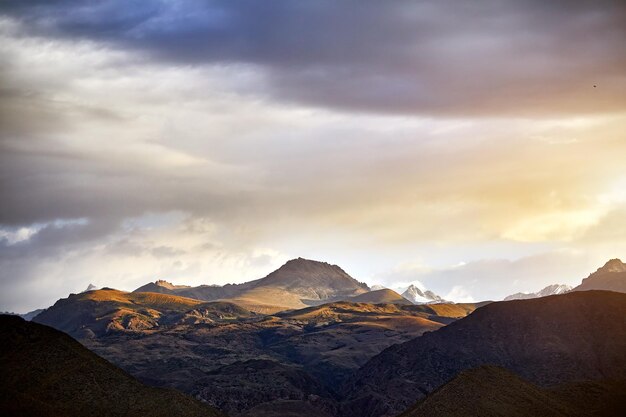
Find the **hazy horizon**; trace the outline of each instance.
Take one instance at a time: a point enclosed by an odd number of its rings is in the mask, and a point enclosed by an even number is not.
[[[451,1],[382,3],[317,1],[225,2],[192,0],[141,2],[7,1],[0,5],[0,311],[24,312],[46,306],[91,284],[129,290],[158,279],[189,285],[237,283],[261,278],[291,258],[302,257],[337,264],[357,280],[397,289],[415,281],[450,301],[498,300],[517,292],[532,292],[554,283],[575,285],[611,258],[626,258],[626,3],[618,1],[583,2],[493,1],[460,4]]]

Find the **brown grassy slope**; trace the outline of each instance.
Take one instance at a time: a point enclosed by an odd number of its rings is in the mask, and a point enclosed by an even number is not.
[[[399,417],[461,417],[470,416],[493,417],[560,417],[615,416],[626,409],[626,383],[614,381],[575,383],[553,389],[544,389],[522,379],[503,368],[492,366],[483,366],[464,371],[405,412]]]
[[[393,290],[387,289],[378,290],[372,291],[348,298],[347,301],[358,303],[367,303],[378,304],[382,303],[389,304],[396,304],[411,305],[412,303]]]
[[[460,371],[486,364],[502,366],[535,383],[545,386],[579,379],[626,378],[626,294],[602,291],[587,291],[527,300],[492,303],[476,310],[470,315],[436,331],[429,333],[405,343],[390,347],[364,365],[345,386],[347,414],[363,417],[398,413],[446,382]]]
[[[131,293],[110,289],[103,289],[77,294],[72,294],[67,298],[58,300],[54,305],[34,318],[33,321],[51,326],[77,338],[93,337],[114,330],[143,330],[157,328],[161,322],[170,315],[187,311],[202,303],[201,301],[172,295],[152,293]]]
[[[65,334],[46,326],[26,321],[18,317],[2,315],[0,319],[0,401],[0,414],[7,417],[50,416],[79,416],[83,417],[110,416],[133,416],[168,417],[172,416],[207,417],[222,415],[215,410],[176,391],[147,387],[107,361],[99,357]]]

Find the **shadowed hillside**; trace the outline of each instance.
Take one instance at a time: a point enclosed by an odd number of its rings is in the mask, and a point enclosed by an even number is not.
[[[541,388],[522,379],[503,368],[492,366],[484,366],[463,371],[451,381],[442,386],[420,402],[398,417],[462,417],[469,416],[492,417],[578,417],[599,416],[611,417],[619,415],[626,409],[626,381],[606,381],[575,383],[549,389]]]
[[[222,415],[202,403],[173,390],[147,387],[121,370],[88,350],[67,335],[46,326],[25,321],[19,317],[2,315],[0,319],[0,412],[4,417],[51,416],[74,416],[78,417],[123,416],[169,417],[173,416],[206,417]]]
[[[626,265],[618,259],[612,259],[603,266],[583,280],[581,284],[573,289],[573,291],[602,290],[606,290],[626,293]]]
[[[472,314],[441,329],[405,343],[390,347],[364,365],[345,386],[346,414],[354,416],[377,416],[398,413],[438,387],[462,370],[486,364],[492,364],[504,367],[535,383],[545,386],[579,379],[626,378],[626,294],[598,291],[588,291],[528,300],[493,303],[478,309]]]

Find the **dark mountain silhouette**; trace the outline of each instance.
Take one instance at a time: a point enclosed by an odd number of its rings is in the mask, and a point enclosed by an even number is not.
[[[602,290],[614,291],[626,293],[626,265],[620,259],[611,259],[603,266],[583,280],[581,284],[573,289],[573,291]]]
[[[579,379],[626,378],[626,294],[602,291],[586,291],[535,299],[492,303],[478,309],[472,314],[445,327],[402,344],[390,347],[364,365],[345,386],[344,393],[346,400],[344,409],[347,415],[365,417],[397,414],[440,386],[461,371],[485,364],[499,365],[510,370],[533,383],[545,386]]]
[[[600,381],[568,384],[550,389],[541,388],[522,379],[504,368],[492,366],[482,366],[469,370],[463,371],[452,380],[403,413],[399,417],[461,417],[470,416],[493,417],[505,416],[510,417],[578,417],[599,416],[611,417],[619,415],[626,409],[626,381]]]
[[[102,416],[125,416],[168,417],[172,416],[207,417],[222,415],[215,410],[174,390],[148,387],[105,360],[99,357],[65,334],[49,327],[26,321],[18,317],[2,315],[0,321],[0,414],[6,417],[55,416],[97,417]]]

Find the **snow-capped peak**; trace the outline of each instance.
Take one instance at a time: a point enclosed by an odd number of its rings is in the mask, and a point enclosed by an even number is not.
[[[422,304],[443,302],[444,300],[442,298],[431,291],[420,289],[416,284],[411,284],[402,294],[403,297],[410,301],[414,304]]]
[[[374,291],[386,289],[387,287],[384,286],[379,284],[374,284],[376,285],[372,285],[370,288],[371,291]]]
[[[553,295],[563,294],[568,292],[572,290],[572,287],[564,284],[554,284],[548,286],[537,292],[533,293],[517,293],[506,297],[504,300],[505,301],[524,299],[529,299],[543,297]]]

